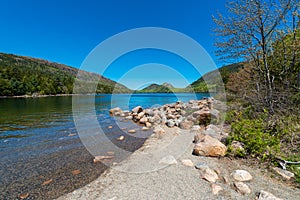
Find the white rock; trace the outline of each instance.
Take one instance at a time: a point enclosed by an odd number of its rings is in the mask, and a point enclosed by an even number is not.
[[[236,170],[231,174],[233,178],[237,181],[244,182],[244,181],[248,181],[252,180],[252,177],[250,173],[244,170]]]
[[[125,137],[123,135],[119,137],[118,136],[117,140],[121,141],[125,139]]]
[[[168,165],[177,164],[177,162],[175,158],[173,157],[175,156],[169,155],[163,158],[158,162],[161,164],[167,164]]]
[[[127,133],[136,133],[136,130],[132,129],[127,131],[129,132]]]
[[[147,127],[142,127],[141,129],[142,131],[146,131],[150,129]]]
[[[259,193],[258,200],[284,200],[280,198],[279,198],[268,192],[261,190]]]
[[[183,165],[191,167],[194,166],[193,162],[189,159],[185,159],[181,160],[181,161]]]

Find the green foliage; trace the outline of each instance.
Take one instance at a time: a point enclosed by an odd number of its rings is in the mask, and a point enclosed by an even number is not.
[[[244,143],[247,154],[263,158],[263,159],[268,157],[279,151],[280,145],[280,139],[269,130],[267,128],[263,120],[259,119],[240,119],[242,120],[232,123],[231,141],[236,140]]]
[[[32,58],[0,53],[0,96],[7,96],[28,95],[39,94],[43,95],[56,94],[71,94],[73,91],[73,86],[78,69],[72,68],[67,66],[38,59],[34,59]],[[131,92],[132,91],[122,85],[96,74],[81,71],[81,79],[84,81],[79,81],[79,85],[82,89],[82,93],[87,92],[94,92],[92,86],[97,85],[96,93],[112,93],[113,91],[119,93]]]
[[[233,64],[224,66],[216,70],[215,70],[203,75],[203,76],[194,82],[190,85],[194,90],[196,92],[203,92],[214,91],[218,90],[217,86],[223,83],[226,84],[228,81],[230,74],[234,73],[232,72],[237,72],[239,69],[243,67],[243,64],[241,63],[236,63],[238,64]],[[220,78],[220,74],[222,78],[221,80]]]

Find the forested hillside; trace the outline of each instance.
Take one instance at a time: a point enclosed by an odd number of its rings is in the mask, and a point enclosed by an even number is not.
[[[44,60],[9,54],[0,53],[0,96],[32,95],[34,94],[38,95],[59,94],[71,94],[73,91],[73,86],[78,69]],[[111,80],[96,74],[81,71],[81,79],[85,81],[78,82],[83,91],[92,92],[91,90],[86,90],[90,85],[97,84],[98,81],[97,93],[106,93],[119,92],[117,93],[131,92],[128,88]]]

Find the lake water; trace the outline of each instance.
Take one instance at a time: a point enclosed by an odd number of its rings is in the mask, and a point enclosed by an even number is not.
[[[81,141],[76,130],[73,119],[72,106],[72,96],[62,96],[60,97],[28,98],[6,99],[0,99],[0,199],[13,199],[17,198],[19,194],[28,193],[33,198],[39,198],[50,199],[71,191],[81,186],[94,179],[102,173],[106,166],[99,165],[95,166],[92,162],[92,157],[87,151]],[[103,128],[106,135],[119,146],[129,151],[133,151],[145,142],[143,138],[129,138],[126,142],[120,143],[116,142],[116,138],[122,134],[120,127],[106,128],[110,125],[115,123],[115,119],[109,115],[109,109],[117,106],[127,110],[139,105],[146,108],[175,102],[179,100],[185,102],[195,98],[199,99],[209,96],[209,94],[166,94],[120,94],[116,95],[108,95],[84,96],[75,97],[80,100],[80,107],[83,108],[93,103],[98,122]],[[121,126],[129,128],[135,124],[121,121]],[[70,172],[80,168],[81,174],[75,176]],[[43,182],[50,179],[52,183],[44,185]],[[72,184],[66,181],[72,180]],[[147,134],[152,134],[149,130]],[[91,128],[87,125],[87,129]]]

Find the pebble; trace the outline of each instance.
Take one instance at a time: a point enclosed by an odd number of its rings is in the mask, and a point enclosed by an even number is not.
[[[117,140],[121,141],[125,139],[125,137],[123,135],[119,137],[118,136]]]
[[[129,132],[127,133],[136,133],[136,130],[132,129],[127,131]]]
[[[81,173],[81,171],[79,170],[73,170],[72,173],[73,175],[77,175]]]
[[[178,163],[176,159],[175,160],[174,156],[170,155],[167,156],[162,158],[159,162],[161,164],[165,164],[170,165],[177,164]]]
[[[48,180],[43,182],[42,185],[46,185],[52,182],[54,180],[50,179]]]
[[[29,193],[24,193],[19,195],[20,199],[24,199],[28,197],[29,195]]]
[[[185,159],[181,160],[181,161],[183,165],[191,167],[194,166],[193,162],[189,159]]]
[[[146,131],[150,129],[147,127],[142,127],[141,129],[142,131]]]

